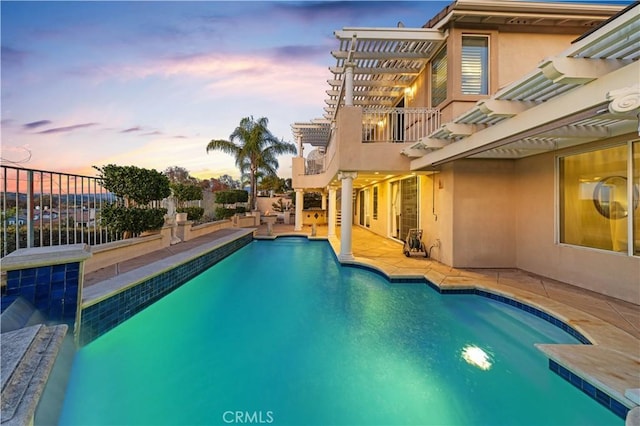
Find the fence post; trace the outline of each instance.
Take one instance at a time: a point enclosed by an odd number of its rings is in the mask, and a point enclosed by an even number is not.
[[[28,170],[27,173],[27,233],[27,248],[32,248],[34,245],[34,225],[33,221],[34,201],[34,191],[33,170]]]

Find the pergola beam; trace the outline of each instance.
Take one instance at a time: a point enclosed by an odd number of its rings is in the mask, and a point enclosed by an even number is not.
[[[349,40],[355,38],[358,40],[382,40],[405,41],[420,41],[443,42],[446,38],[444,34],[437,30],[422,28],[365,28],[352,27],[341,30],[333,31],[336,38],[343,40]]]

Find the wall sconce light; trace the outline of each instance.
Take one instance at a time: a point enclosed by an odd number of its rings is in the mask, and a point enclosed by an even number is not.
[[[413,85],[404,89],[405,96],[408,100],[412,100],[414,98],[415,92],[416,91],[414,86]]]

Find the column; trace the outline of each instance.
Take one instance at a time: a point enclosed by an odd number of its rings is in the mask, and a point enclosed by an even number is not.
[[[304,192],[302,189],[295,189],[296,196],[295,203],[295,222],[294,231],[301,231],[303,226],[303,206],[304,200],[303,196]]]
[[[357,172],[339,172],[338,177],[341,181],[342,184],[341,189],[342,196],[341,203],[341,212],[342,216],[341,227],[341,236],[340,240],[341,244],[340,253],[338,257],[340,261],[353,260],[354,258],[352,251],[352,232],[353,212],[352,208],[353,204],[353,181],[357,176]]]
[[[303,157],[303,147],[302,136],[300,135],[297,136],[298,150],[298,157]]]
[[[327,209],[327,195],[326,191],[323,190],[321,194],[321,209],[326,211]]]
[[[328,212],[328,237],[330,238],[336,236],[336,222],[337,212],[336,197],[337,189],[333,185],[329,187]]]
[[[354,83],[353,76],[353,63],[346,63],[345,76],[345,106],[353,106],[353,87]]]

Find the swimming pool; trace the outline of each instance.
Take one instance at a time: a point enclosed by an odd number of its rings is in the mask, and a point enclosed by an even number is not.
[[[570,425],[624,424],[622,420],[549,370],[546,357],[532,345],[536,343],[577,343],[576,339],[549,323],[503,303],[471,295],[442,295],[421,284],[389,284],[383,277],[369,271],[340,266],[327,243],[290,238],[253,242],[77,352],[70,378],[60,424],[97,425],[177,425],[249,423],[315,425],[406,424],[436,425],[539,424]]]

